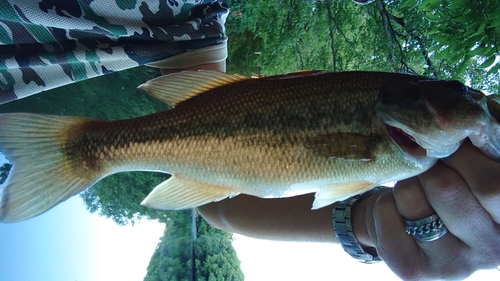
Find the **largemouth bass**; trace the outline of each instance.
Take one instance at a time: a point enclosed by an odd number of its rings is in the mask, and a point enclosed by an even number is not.
[[[158,171],[172,174],[170,178],[153,189],[142,204],[150,207],[164,209],[182,209],[195,207],[242,193],[262,197],[285,197],[315,192],[315,199],[312,208],[316,209],[370,189],[379,184],[411,177],[428,169],[440,158],[451,154],[465,137],[469,137],[491,157],[498,158],[498,125],[488,108],[488,101],[485,95],[456,81],[437,81],[414,75],[374,72],[354,72],[336,73],[313,71],[253,79],[237,75],[208,71],[178,73],[160,77],[139,86],[151,95],[173,106],[171,110],[130,120],[102,121],[87,118],[18,113],[0,115],[0,149],[13,166],[6,184],[1,193],[0,220],[4,222],[20,221],[41,214],[59,203],[89,187],[105,176],[124,171]],[[492,101],[490,108],[499,104]]]

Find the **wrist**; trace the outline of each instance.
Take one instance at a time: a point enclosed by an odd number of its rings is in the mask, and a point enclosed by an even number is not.
[[[368,223],[369,223],[367,211],[369,197],[367,199],[359,201],[352,209],[352,217],[353,231],[360,245],[364,248],[374,247],[374,244],[368,233]]]
[[[332,221],[335,234],[340,244],[345,251],[354,258],[366,263],[371,263],[381,261],[377,254],[376,249],[372,247],[363,247],[354,233],[354,222],[353,224],[354,215],[353,208],[360,202],[369,197],[380,188],[375,188],[365,193],[350,198],[337,204],[332,211]],[[368,235],[364,235],[362,240],[367,244],[369,240]],[[365,227],[365,231],[367,234],[366,225]],[[358,230],[359,226],[357,226]]]

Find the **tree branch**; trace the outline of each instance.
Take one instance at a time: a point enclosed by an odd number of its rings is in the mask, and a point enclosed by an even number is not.
[[[299,55],[300,67],[301,70],[304,70],[304,63],[302,54],[300,49],[299,42],[296,42],[295,45],[296,51],[298,54]]]
[[[382,1],[383,0],[376,0],[376,3],[378,11],[382,18],[383,27],[387,38],[387,48],[389,52],[391,64],[393,65],[394,71],[398,72],[398,68],[396,62],[396,58],[393,43],[393,38],[392,27],[390,26],[390,22],[387,11],[386,10]]]
[[[354,43],[350,41],[344,33],[339,27],[341,25],[339,25],[334,17],[330,15],[330,12],[329,14],[329,19],[332,20],[335,25],[335,27],[339,32],[345,40],[348,43],[352,46],[354,47],[353,44]]]
[[[407,69],[411,69],[406,63],[404,59],[404,54],[402,48],[400,44],[397,40],[396,35],[403,37],[409,36],[416,41],[421,51],[426,63],[434,77],[438,78],[438,73],[428,55],[428,52],[424,45],[424,43],[420,37],[415,34],[417,32],[414,30],[410,30],[405,26],[404,19],[395,16],[391,14],[386,10],[384,5],[381,0],[377,0],[377,7],[382,17],[385,31],[390,45],[391,53],[391,60],[396,71],[394,49],[392,43],[392,38],[398,44],[401,54],[401,64]],[[396,33],[391,23],[391,21],[396,23],[401,26],[406,33],[406,35]]]
[[[415,34],[416,30],[412,30],[408,29],[404,22],[403,18],[398,18],[390,14],[388,14],[391,20],[397,23],[401,26],[408,36],[409,36],[416,41],[421,51],[427,65],[434,78],[439,78],[439,75],[432,62],[425,47],[424,43],[420,37]]]
[[[333,71],[335,71],[337,70],[336,61],[337,52],[335,46],[335,40],[333,27],[334,25],[333,18],[333,14],[331,8],[331,0],[327,0],[325,1],[326,5],[328,14],[329,26],[329,34],[331,41],[331,45],[333,61]]]

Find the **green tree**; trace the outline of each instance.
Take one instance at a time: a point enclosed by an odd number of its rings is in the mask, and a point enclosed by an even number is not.
[[[245,279],[240,267],[240,262],[232,245],[232,234],[221,230],[210,227],[206,221],[202,218],[198,216],[198,237],[195,241],[196,269],[196,277],[198,281],[232,280],[235,281]]]
[[[479,68],[490,68],[487,73],[497,73],[500,68],[500,62],[495,62],[496,57],[500,54],[498,45],[500,41],[500,6],[497,0],[476,1],[456,0],[451,1],[425,0],[423,1],[405,1],[405,5],[418,5],[418,8],[425,13],[426,18],[432,23],[431,27],[427,33],[432,39],[434,43],[433,50],[437,51],[437,55],[442,58],[447,58],[449,64],[457,64],[457,74],[462,74],[466,69],[471,58],[480,63]]]
[[[8,176],[8,174],[12,166],[12,165],[8,163],[4,163],[0,168],[0,185],[4,183],[4,182]]]
[[[163,236],[161,238],[148,266],[147,274],[144,280],[147,281],[175,281],[188,280],[191,272],[191,212],[187,210],[178,212],[171,216],[167,221]]]
[[[102,216],[110,218],[119,225],[133,224],[136,219],[148,218],[149,219],[156,219],[161,222],[165,222],[171,212],[158,210],[145,207],[139,204],[151,191],[155,186],[167,179],[170,176],[166,174],[143,172],[129,172],[111,175],[98,182],[91,188],[85,191],[80,195],[83,199],[88,210],[92,213],[97,213]]]
[[[386,5],[381,13],[391,21],[390,31],[401,50],[403,54],[411,55],[410,50],[420,51],[425,59],[422,70],[417,68],[417,74],[430,75],[442,79],[456,79],[470,82],[471,86],[486,90],[492,93],[498,93],[498,83],[500,63],[494,61],[500,54],[498,43],[500,39],[500,7],[497,1],[476,1],[472,2],[459,0],[448,1],[440,0],[412,0],[408,1],[394,1]]]
[[[232,245],[232,234],[217,229],[211,228],[203,218],[199,217],[195,218],[197,223],[196,232],[198,237],[193,241],[191,235],[191,211],[180,211],[169,218],[163,235],[149,263],[145,281],[158,281],[189,280],[193,269],[196,274],[195,279],[199,281],[226,280],[244,280],[244,276],[240,268],[240,262]],[[194,270],[192,267],[191,251],[194,246],[195,266]]]
[[[313,1],[295,0],[263,2],[232,0],[233,10],[227,21],[230,48],[228,71],[246,74],[245,69],[264,75],[278,74],[305,69],[324,69],[336,71],[363,70],[408,72],[440,79],[456,79],[469,82],[473,86],[493,93],[499,91],[499,62],[495,62],[495,58],[499,57],[500,7],[497,0],[472,2],[463,0],[446,1],[442,0],[376,1],[368,5],[361,6],[349,1]]]

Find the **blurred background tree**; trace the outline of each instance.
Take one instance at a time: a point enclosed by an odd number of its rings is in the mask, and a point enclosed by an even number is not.
[[[377,0],[367,5],[358,5],[348,0],[300,0],[256,1],[234,0],[232,4],[232,12],[228,19],[227,28],[229,43],[228,72],[247,74],[252,72],[264,75],[292,72],[304,69],[323,69],[335,71],[364,70],[406,72],[442,79],[456,79],[466,82],[472,86],[493,93],[499,93],[499,78],[500,6],[497,0],[474,1],[458,0],[425,0],[385,1]]]
[[[158,244],[157,248],[150,261],[144,281],[175,281],[186,280],[209,281],[227,280],[230,281],[244,281],[244,276],[240,266],[240,262],[232,245],[232,234],[210,227],[203,218],[188,210],[189,211],[180,211],[168,219],[163,236]],[[195,225],[190,224],[194,215]],[[194,229],[196,238],[191,238]]]

